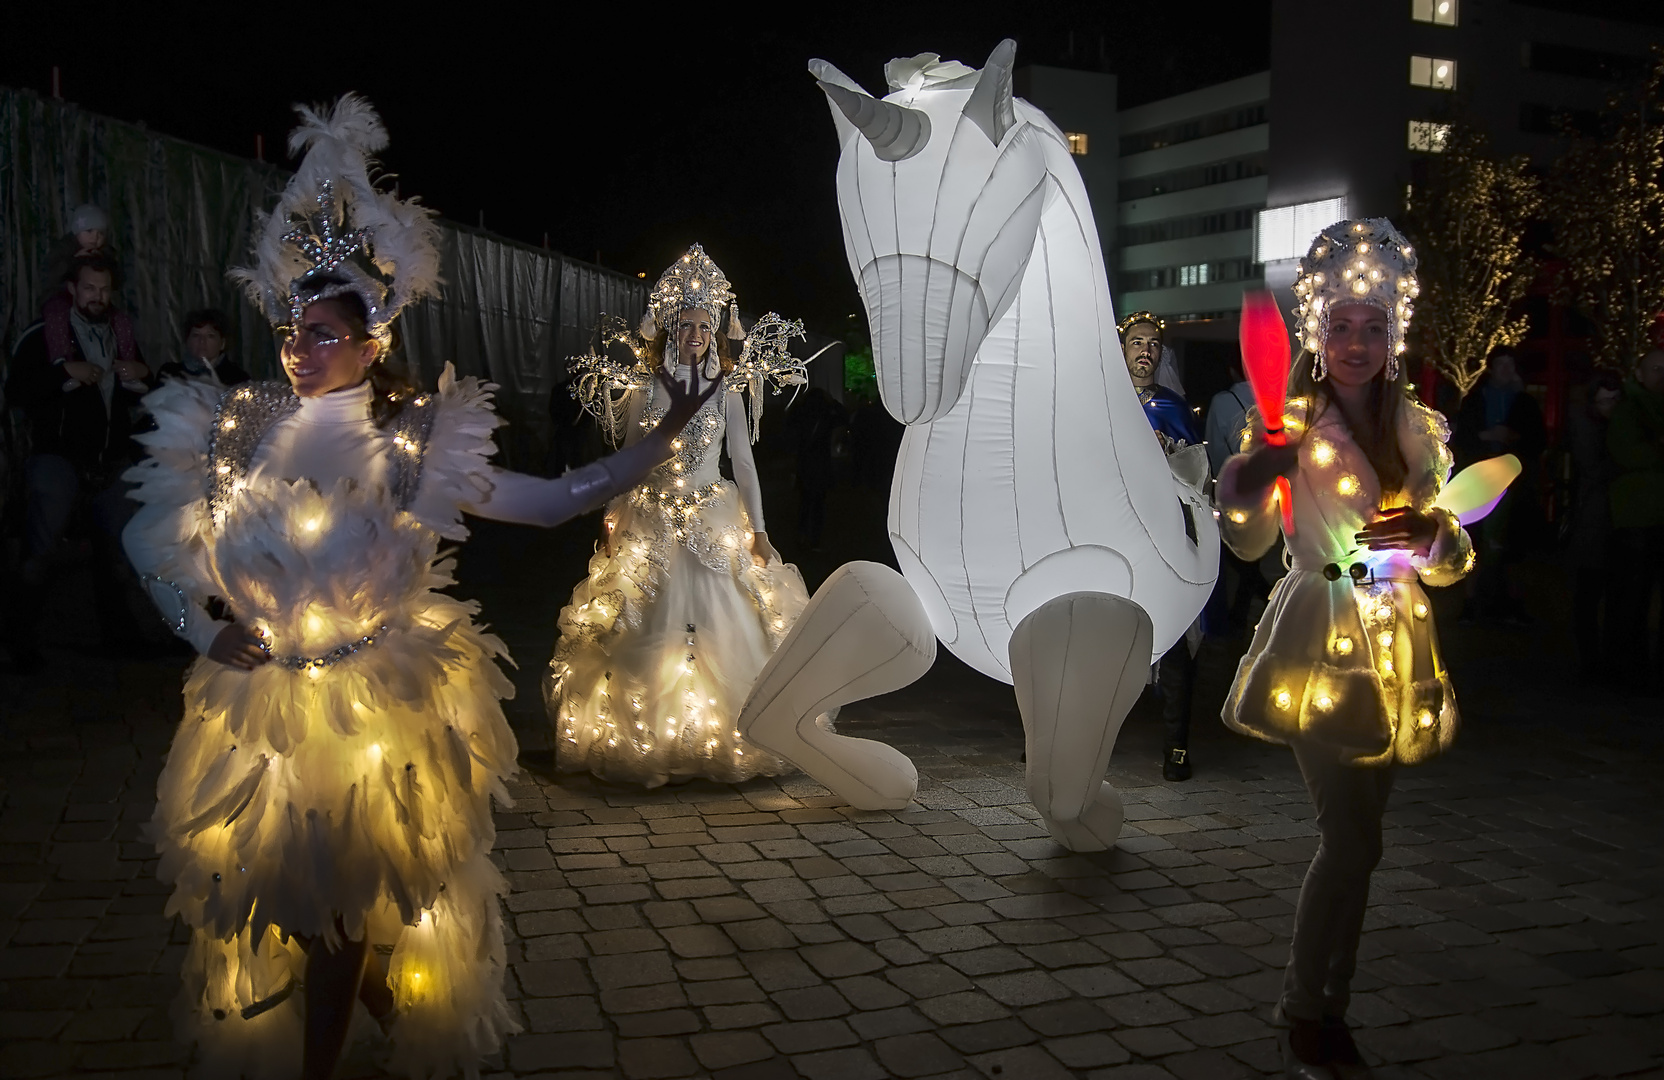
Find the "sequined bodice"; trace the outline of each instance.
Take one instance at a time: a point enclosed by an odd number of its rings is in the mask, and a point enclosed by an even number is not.
[[[725,427],[722,405],[726,395],[719,391],[695,415],[678,438],[672,442],[673,457],[650,473],[643,487],[670,498],[720,481],[719,464]],[[651,401],[640,419],[640,434],[651,431],[665,415],[666,406],[658,401]]]

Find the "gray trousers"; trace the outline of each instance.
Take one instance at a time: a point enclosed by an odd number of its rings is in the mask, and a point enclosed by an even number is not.
[[[1289,960],[1279,1010],[1289,1019],[1313,1020],[1345,1017],[1369,890],[1370,876],[1382,855],[1382,819],[1394,776],[1394,767],[1355,767],[1342,764],[1331,749],[1294,743],[1294,753],[1316,810],[1321,844],[1306,873],[1298,901]]]

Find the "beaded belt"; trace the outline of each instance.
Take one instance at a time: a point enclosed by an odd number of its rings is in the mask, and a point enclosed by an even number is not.
[[[356,640],[339,646],[319,656],[282,655],[273,653],[269,641],[262,636],[261,649],[279,666],[293,671],[309,670],[320,674],[325,669],[348,658],[363,649],[375,645],[388,630],[388,626],[384,623],[374,631]]]
[[[1365,561],[1360,559],[1347,565],[1345,561],[1330,562],[1316,569],[1297,560],[1292,561],[1291,570],[1298,572],[1317,572],[1330,581],[1338,581],[1344,576],[1350,577],[1357,586],[1365,586],[1379,582],[1414,582],[1420,580],[1413,570],[1398,573],[1390,572],[1378,573]]]

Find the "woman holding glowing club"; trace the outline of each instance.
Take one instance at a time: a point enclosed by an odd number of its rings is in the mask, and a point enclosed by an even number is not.
[[[1396,767],[1429,761],[1452,745],[1458,713],[1422,584],[1445,586],[1471,570],[1474,555],[1456,511],[1439,503],[1451,463],[1445,419],[1409,397],[1401,358],[1417,289],[1412,248],[1386,218],[1338,222],[1322,231],[1301,263],[1295,287],[1302,354],[1285,386],[1266,375],[1266,350],[1280,344],[1285,372],[1288,340],[1274,309],[1245,306],[1243,339],[1259,405],[1251,412],[1242,450],[1222,468],[1217,493],[1225,542],[1243,559],[1256,559],[1269,549],[1281,525],[1293,565],[1276,587],[1224,707],[1224,721],[1234,730],[1291,746],[1316,807],[1321,842],[1301,891],[1279,1013],[1289,1026],[1283,1049],[1287,1075],[1309,1079],[1369,1075],[1344,1022],[1371,873],[1381,854],[1381,821]],[[1250,326],[1269,314],[1274,330]]]
[[[517,744],[497,701],[513,690],[496,664],[505,647],[472,621],[478,607],[444,595],[453,562],[438,552],[439,540],[465,538],[462,513],[551,527],[629,488],[662,460],[705,398],[667,385],[665,418],[632,448],[554,481],[494,469],[490,388],[445,370],[435,392],[416,392],[387,369],[395,316],[437,287],[439,258],[429,211],[375,186],[368,156],[386,144],[386,131],[369,103],[348,94],[332,110],[305,110],[290,147],[307,153],[276,209],[259,225],[254,268],[235,274],[284,338],[282,358],[287,379],[224,390],[199,381],[171,381],[144,400],[158,426],[144,437],[152,458],[128,473],[142,505],[123,536],[129,554],[174,630],[204,653],[185,678],[185,712],[158,782],[158,804],[147,834],[161,853],[158,875],[174,889],[167,907],[191,928],[174,1019],[180,1040],[198,1044],[200,1075],[326,1078],[333,1073],[360,1001],[391,1038],[390,1070],[412,1077],[470,1076],[517,1026],[504,997],[505,947],[498,903],[508,884],[489,859],[495,835],[490,803],[510,804],[504,782],[516,769]]]

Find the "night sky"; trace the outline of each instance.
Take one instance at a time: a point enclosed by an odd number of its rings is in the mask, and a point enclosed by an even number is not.
[[[1016,37],[1019,61],[1114,71],[1123,107],[1261,70],[1268,63],[1270,0],[1231,3],[1119,2],[780,4],[760,22],[751,5],[677,5],[675,11],[711,11],[707,20],[665,15],[661,6],[602,3],[514,5],[522,17],[474,16],[500,5],[330,5],[9,4],[0,36],[0,83],[44,91],[57,64],[66,100],[230,153],[253,155],[256,133],[264,134],[267,160],[281,161],[294,101],[325,101],[349,89],[365,93],[382,112],[393,140],[383,159],[405,193],[417,193],[448,218],[523,240],[622,270],[655,275],[694,239],[705,243],[751,310],[774,309],[834,332],[858,306],[842,253],[834,194],[836,147],[825,101],[804,69],[808,58],[823,57],[880,94],[884,61],[928,50],[978,67],[1002,36]]]

